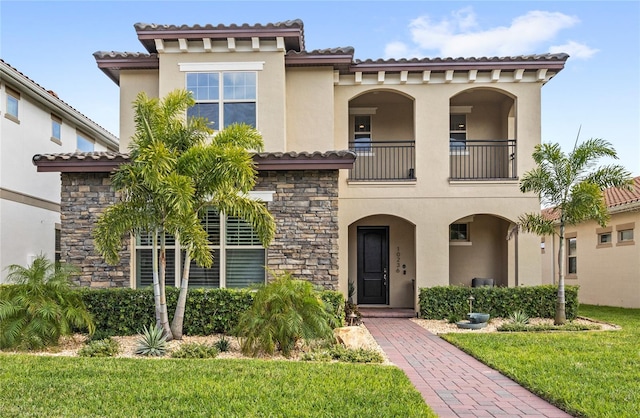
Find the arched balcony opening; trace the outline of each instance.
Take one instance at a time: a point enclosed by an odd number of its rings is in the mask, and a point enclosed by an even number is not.
[[[349,148],[357,154],[357,159],[353,168],[350,172],[349,179],[355,181],[416,181],[415,160],[414,103],[413,99],[397,92],[385,90],[375,90],[361,95],[349,101]]]
[[[517,155],[516,120],[515,115],[516,99],[496,89],[479,88],[463,91],[450,99],[450,180],[517,180]]]

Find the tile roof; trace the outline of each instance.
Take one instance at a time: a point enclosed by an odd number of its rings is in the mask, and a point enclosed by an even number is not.
[[[607,207],[611,208],[631,203],[640,202],[640,176],[633,178],[632,190],[623,190],[616,188],[609,188],[604,191],[605,200]]]
[[[281,22],[261,24],[249,24],[245,23],[240,25],[235,24],[227,25],[222,24],[214,25],[210,24],[204,25],[166,25],[142,23],[137,23],[133,25],[138,35],[138,38],[148,51],[152,53],[157,52],[155,43],[155,39],[160,37],[165,40],[174,39],[181,39],[222,38],[231,37],[240,39],[244,38],[259,37],[270,38],[283,37],[287,49],[304,50],[304,26],[302,20],[296,19]]]
[[[631,190],[625,190],[614,187],[605,189],[604,192],[605,204],[610,211],[613,210],[620,209],[624,210],[624,206],[636,203],[640,203],[640,176],[633,178],[633,181]],[[554,207],[542,209],[541,214],[545,219],[554,220],[559,219],[559,214]]]
[[[267,152],[254,154],[253,158],[259,170],[317,170],[351,168],[356,157],[354,152],[346,150],[340,151],[312,152]],[[33,155],[32,163],[42,172],[110,172],[121,164],[129,161],[129,154],[116,152],[105,151],[103,152],[87,152],[40,154]]]

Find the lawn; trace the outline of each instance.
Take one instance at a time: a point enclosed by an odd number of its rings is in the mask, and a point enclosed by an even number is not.
[[[435,417],[403,372],[395,367],[373,365],[252,360],[209,360],[82,358],[0,354],[0,413],[3,417],[54,416],[110,417],[175,416],[257,417],[268,416],[304,417],[321,416],[361,417],[368,416]]]
[[[621,325],[622,331],[472,334],[448,334],[443,337],[490,366],[499,370],[519,383],[573,415],[591,417],[640,417],[640,309],[628,309],[580,305],[580,315]]]

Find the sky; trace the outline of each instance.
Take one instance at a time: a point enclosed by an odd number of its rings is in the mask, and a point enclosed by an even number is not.
[[[92,54],[97,51],[146,52],[136,35],[133,25],[138,22],[164,24],[263,24],[295,19],[303,20],[306,50],[353,46],[356,59],[399,58],[508,56],[565,52],[571,56],[562,71],[542,88],[542,142],[560,143],[564,151],[571,151],[577,139],[602,138],[611,142],[621,158],[615,163],[623,165],[635,176],[640,175],[640,1],[378,1],[84,1],[0,1],[0,57],[14,67],[111,132],[118,136],[119,89],[117,85],[99,70]]]

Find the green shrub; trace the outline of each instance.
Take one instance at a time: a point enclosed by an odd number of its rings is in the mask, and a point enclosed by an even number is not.
[[[338,291],[324,290],[319,290],[320,297],[325,304],[325,308],[332,316],[332,323],[334,327],[340,327],[344,325],[345,315],[346,315],[345,308],[345,302],[344,297],[342,293]]]
[[[70,335],[74,329],[87,329],[91,335],[95,329],[93,319],[78,294],[73,292],[69,277],[77,271],[67,264],[57,265],[41,254],[27,267],[16,265],[9,266],[8,280],[16,284],[3,287],[0,300],[0,348],[34,349],[57,344],[61,335]]]
[[[347,348],[342,345],[334,345],[333,347],[315,350],[305,353],[301,356],[301,360],[306,361],[317,361],[324,362],[334,360],[341,362],[356,363],[379,363],[383,362],[383,357],[378,351],[364,348],[353,349]]]
[[[120,350],[120,346],[119,343],[111,338],[107,338],[100,340],[93,340],[83,347],[78,351],[78,355],[82,357],[112,357],[118,354]]]
[[[135,351],[135,354],[147,356],[163,356],[166,352],[168,348],[168,343],[162,327],[155,324],[147,328],[145,325],[141,336],[137,341],[137,347]]]
[[[516,310],[522,310],[532,317],[553,318],[555,313],[555,307],[557,295],[557,286],[544,285],[542,286],[500,287],[483,287],[473,288],[457,286],[440,286],[420,289],[419,299],[420,313],[421,317],[427,319],[445,319],[454,314],[464,318],[469,311],[468,297],[474,295],[473,312],[489,313],[493,318],[498,317],[505,318]],[[576,318],[578,309],[578,286],[565,286],[566,310],[567,319],[571,320]]]
[[[196,343],[183,343],[179,349],[171,353],[171,357],[176,358],[204,359],[207,358],[215,358],[221,352],[213,345],[202,344]]]
[[[84,288],[77,291],[84,302],[89,312],[93,315],[96,327],[94,339],[100,339],[118,335],[136,335],[141,325],[155,322],[153,293],[151,288],[135,289],[122,288],[114,289],[92,289]],[[218,333],[228,334],[237,326],[238,317],[252,305],[253,293],[246,290],[224,289],[190,289],[188,295],[183,329],[185,335],[210,335]],[[336,322],[342,323],[344,316],[344,300],[341,293],[333,291],[322,291],[321,296]],[[167,286],[167,303],[170,314],[174,311],[179,289]]]
[[[447,322],[451,324],[454,324],[461,321],[462,320],[462,316],[461,316],[456,313],[450,313],[447,318]]]
[[[230,340],[223,335],[219,340],[215,342],[214,346],[220,351],[218,352],[225,352],[229,351],[231,347],[231,343]]]
[[[299,341],[309,342],[318,339],[332,339],[335,316],[328,311],[311,282],[296,280],[288,273],[284,273],[265,286],[260,287],[254,295],[254,300],[251,308],[242,314],[236,329],[237,336],[241,338],[241,349],[244,354],[256,356],[260,351],[272,355],[275,350],[279,350],[288,357]]]
[[[596,330],[600,328],[598,325],[588,325],[568,323],[561,325],[544,324],[532,325],[513,323],[505,323],[497,328],[498,331],[505,332],[534,332],[557,331],[577,331]]]

